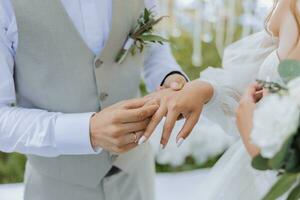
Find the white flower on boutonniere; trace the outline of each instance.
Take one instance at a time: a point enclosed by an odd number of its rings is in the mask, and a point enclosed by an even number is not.
[[[167,16],[163,16],[156,19],[155,14],[150,10],[145,8],[144,11],[138,19],[137,24],[134,29],[131,30],[122,48],[116,57],[116,62],[120,64],[124,61],[129,52],[133,55],[135,55],[138,50],[141,53],[144,49],[145,45],[149,43],[158,43],[162,45],[164,41],[165,42],[168,42],[168,40],[154,33],[154,26],[158,24],[161,20],[165,18]]]
[[[252,142],[256,145],[261,149],[261,155],[265,158],[273,158],[281,149],[286,140],[292,135],[295,134],[298,128],[300,111],[296,101],[288,96],[282,96],[273,94],[265,98],[261,103],[256,110],[254,114],[253,129],[251,135]]]

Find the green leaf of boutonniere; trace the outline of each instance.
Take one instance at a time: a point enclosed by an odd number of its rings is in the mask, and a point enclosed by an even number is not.
[[[144,34],[140,36],[137,39],[141,40],[145,42],[150,42],[157,43],[155,42],[159,43],[168,42],[170,41],[158,35],[148,34]]]
[[[151,13],[148,9],[145,8],[144,11],[144,17],[143,17],[145,22],[147,23],[150,19]]]
[[[144,11],[138,19],[135,28],[131,30],[122,48],[116,57],[116,62],[120,64],[124,61],[129,52],[133,55],[135,55],[137,51],[142,52],[147,44],[152,43],[157,43],[162,45],[165,42],[169,42],[169,41],[161,36],[154,33],[154,26],[156,25],[167,16],[163,16],[156,19],[153,11],[145,8]]]
[[[293,60],[283,60],[278,67],[278,72],[280,75],[282,79],[285,83],[287,83],[292,80],[300,76],[300,62]]]

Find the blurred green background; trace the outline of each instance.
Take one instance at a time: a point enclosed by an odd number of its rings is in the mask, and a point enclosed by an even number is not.
[[[203,50],[204,54],[203,59],[203,65],[200,67],[194,67],[191,61],[192,51],[192,41],[188,33],[184,33],[178,38],[170,38],[173,53],[178,62],[186,73],[191,79],[195,79],[199,77],[199,73],[208,66],[220,66],[220,62],[221,60],[214,45],[214,42],[208,44],[203,42]],[[24,173],[25,165],[26,160],[24,156],[19,154],[13,153],[12,154],[0,153],[0,183],[9,183],[22,182]],[[189,170],[197,168],[212,166],[217,159],[213,159],[208,162],[201,165],[196,165],[192,159],[188,157],[186,164],[180,167],[176,168],[172,168],[168,166],[157,165],[157,171],[161,172]],[[141,86],[141,89],[145,91],[144,86]]]

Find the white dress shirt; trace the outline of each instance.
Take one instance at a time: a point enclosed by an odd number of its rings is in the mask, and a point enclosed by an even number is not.
[[[7,152],[18,152],[26,154],[33,154],[48,157],[63,155],[96,154],[102,150],[95,152],[90,143],[89,123],[92,113],[87,113],[69,114],[49,112],[44,110],[32,109],[27,109],[19,107],[13,107],[10,105],[16,102],[16,96],[13,76],[14,66],[14,58],[18,44],[18,33],[14,11],[10,0],[0,0],[0,150]],[[96,54],[100,54],[108,38],[110,31],[112,8],[111,0],[61,0],[66,11],[80,34],[88,46]],[[168,73],[172,71],[181,71],[171,54],[170,49],[168,45],[161,46],[157,45],[153,45],[146,56],[144,72],[144,76],[147,87],[151,91],[157,87]],[[152,8],[155,4],[154,0],[145,0],[147,7]]]

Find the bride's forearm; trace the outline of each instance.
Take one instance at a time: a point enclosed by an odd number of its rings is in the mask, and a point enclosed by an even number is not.
[[[251,157],[253,157],[257,156],[260,152],[260,150],[256,145],[252,144],[249,135],[250,137],[250,132],[246,133],[242,133],[242,139],[244,144],[246,148],[246,150],[247,150]],[[244,136],[246,137],[243,137]]]
[[[247,98],[243,98],[245,99],[242,99],[236,113],[236,121],[238,129],[239,132],[245,147],[249,154],[253,157],[254,157],[259,154],[260,151],[258,147],[251,143],[251,137],[250,139],[251,132],[253,128],[253,115],[255,107],[255,104],[250,101],[247,101]]]
[[[194,80],[189,83],[191,87],[193,87],[197,92],[199,95],[199,100],[205,104],[209,102],[213,96],[214,92],[213,86],[209,83],[204,81],[198,80]],[[188,84],[187,87],[189,87]]]
[[[260,149],[258,147],[251,143],[251,139],[250,136],[252,128],[251,118],[247,120],[242,120],[243,117],[239,116],[239,111],[237,114],[237,123],[240,134],[243,142],[246,149],[250,155],[250,156],[254,157],[260,153]]]

